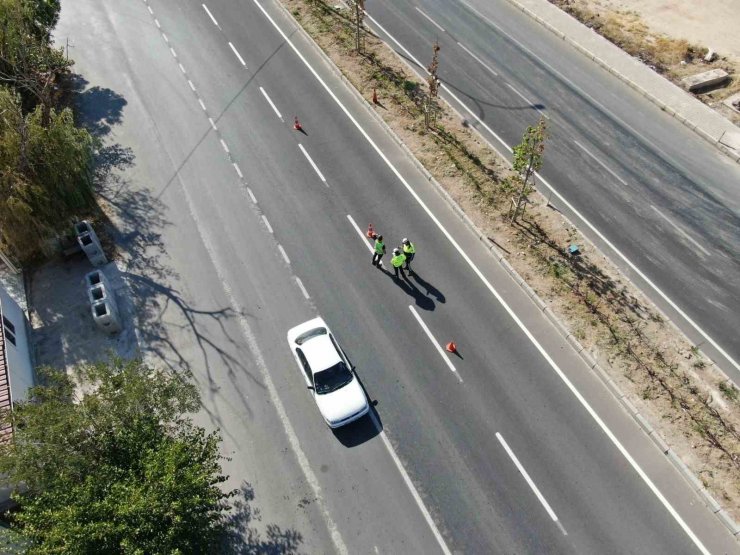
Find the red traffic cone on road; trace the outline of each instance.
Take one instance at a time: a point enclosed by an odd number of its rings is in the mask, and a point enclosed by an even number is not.
[[[377,95],[376,88],[373,88],[373,92],[372,99],[373,104],[379,104],[378,98]]]
[[[457,348],[455,343],[453,342],[449,342],[446,346],[445,348],[447,352],[454,353],[452,354],[457,353]]]
[[[368,238],[374,239],[377,237],[377,233],[375,231],[372,223],[371,222],[368,226],[368,230],[367,230],[366,234]]]
[[[303,129],[297,117],[298,116],[294,116],[294,127],[293,125],[294,130],[298,131],[302,131]]]

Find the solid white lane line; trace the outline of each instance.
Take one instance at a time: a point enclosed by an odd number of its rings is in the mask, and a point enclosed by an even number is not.
[[[507,82],[506,84],[510,89],[527,103],[544,117],[547,119],[551,119],[548,115],[538,108],[537,108],[533,102],[532,102],[524,95],[513,86]]]
[[[170,47],[170,51],[173,57],[176,58],[177,58],[177,55],[175,51],[172,47]]]
[[[265,215],[262,215],[262,219],[265,225],[270,233],[273,234],[273,229]]]
[[[198,98],[198,101],[201,107],[204,111],[206,111],[206,107],[202,100],[203,99]]]
[[[282,116],[266,92],[263,87],[260,86],[260,90],[265,98],[281,121],[284,121]]]
[[[290,265],[290,260],[286,252],[282,246],[283,245],[278,244],[278,249],[280,252],[286,264]]]
[[[505,440],[499,432],[496,432],[496,437],[502,445],[511,459],[530,487],[553,521],[557,523],[559,522],[558,517],[527,472]],[[562,532],[567,535],[563,527],[561,527]]]
[[[169,44],[169,40],[166,34],[165,33],[161,33],[163,38],[165,42]]]
[[[457,42],[458,46],[459,46],[467,53],[472,57],[481,65],[495,76],[498,76],[498,73],[494,70],[485,62],[481,59],[474,53],[461,43]]]
[[[210,11],[206,5],[207,4],[202,4],[202,6],[205,11],[209,17],[212,21],[214,25],[218,26],[218,22],[217,21]]]
[[[187,81],[192,91],[196,91],[195,85],[193,84],[191,80],[188,79]]]
[[[436,22],[428,15],[421,10],[420,8],[416,7],[414,8],[424,17],[444,33],[446,32],[444,28]]]
[[[371,407],[369,414],[388,452],[396,466],[412,496],[433,533],[444,555],[452,555],[447,545],[416,488],[405,469],[400,459],[394,449],[384,430],[378,421],[373,408]]]
[[[213,129],[213,130],[217,131],[218,129],[215,123],[211,117],[209,117],[208,120]]]
[[[665,293],[643,272],[609,240],[541,175],[537,174],[540,182],[546,185],[552,193],[604,243],[620,258],[686,322],[720,353],[730,364],[740,371],[740,363],[733,358],[700,326]],[[641,138],[668,159],[671,158],[655,146],[654,142],[648,141],[638,132],[582,90],[570,80],[545,62],[540,60],[548,68],[600,109],[635,135]],[[442,84],[440,88],[465,110],[493,137],[511,154],[512,148],[497,134],[470,108],[455,95],[449,88]],[[408,58],[412,60],[420,67],[424,67],[411,53],[368,14],[367,18],[404,52]],[[477,11],[464,0],[460,0],[479,16],[490,24],[532,56],[538,58],[532,52]]]
[[[651,208],[662,218],[668,223],[678,232],[685,238],[705,254],[705,255],[710,256],[710,252],[709,252],[699,243],[695,240],[685,231],[657,209],[655,206],[651,205]]]
[[[365,235],[354,220],[351,215],[346,215],[351,224],[357,232],[360,237],[371,253],[373,252],[373,248],[368,241]]]
[[[275,408],[279,419],[285,431],[291,449],[296,458],[298,464],[312,490],[317,505],[325,521],[333,543],[339,555],[348,555],[349,551],[333,518],[325,501],[320,483],[302,447],[274,383],[256,337],[244,312],[244,307],[238,302],[230,284],[230,278],[217,254],[215,238],[211,238],[210,234],[195,210],[195,202],[188,192],[187,187],[182,187],[189,211],[200,233],[205,249],[216,272],[217,277],[241,328],[254,364],[260,373],[270,400]]]
[[[220,142],[223,148],[228,155],[230,152],[226,142],[222,139],[220,139]]]
[[[159,30],[160,28],[161,30],[161,25],[157,18],[154,19],[155,24]]]
[[[433,213],[374,141],[306,59],[288,36],[275,22],[258,0],[252,0],[319,83],[389,168],[458,252],[486,287],[498,301],[543,357],[610,440],[616,447],[698,548],[704,553],[709,554],[699,539],[638,464],[583,396],[497,291]],[[442,540],[441,545],[445,551],[450,552]]]
[[[258,203],[256,198],[251,188],[247,187],[247,191],[253,204],[257,205]]]
[[[434,337],[430,330],[413,306],[414,305],[409,305],[410,310],[442,358],[453,373],[460,383],[464,383],[462,379],[454,366],[439,343]]]
[[[309,300],[310,296],[307,290],[299,277],[295,276],[294,275],[297,284],[305,298],[305,299]]]
[[[243,176],[242,172],[239,167],[237,163],[233,163],[234,168],[240,179],[244,177]]]
[[[299,143],[299,147],[302,152],[313,168],[321,180],[326,184],[326,180],[322,173],[309,155],[303,145]]]
[[[186,71],[184,67],[181,63],[178,63],[178,65],[182,73],[186,74]]]
[[[604,169],[611,175],[621,183],[626,186],[628,186],[627,182],[624,180],[603,162],[592,153],[584,146],[576,140],[573,142],[595,161]]]
[[[245,67],[246,67],[246,63],[245,62],[237,50],[231,42],[228,43],[233,52],[239,60],[241,64]]]

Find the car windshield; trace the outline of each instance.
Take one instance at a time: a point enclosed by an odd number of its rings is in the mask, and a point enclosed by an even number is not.
[[[351,381],[353,377],[351,372],[347,367],[344,362],[339,362],[325,370],[318,372],[314,375],[314,380],[315,390],[317,394],[324,394],[332,392],[342,387]]]

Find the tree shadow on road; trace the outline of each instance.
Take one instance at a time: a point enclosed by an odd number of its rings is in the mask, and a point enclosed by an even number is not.
[[[232,503],[233,507],[226,520],[227,529],[219,552],[240,555],[286,555],[299,553],[299,548],[303,540],[302,534],[294,530],[282,528],[275,524],[267,524],[264,528],[264,533],[260,533],[253,524],[261,522],[259,510],[251,507],[255,497],[253,489],[249,483],[243,482],[236,494],[236,498]]]

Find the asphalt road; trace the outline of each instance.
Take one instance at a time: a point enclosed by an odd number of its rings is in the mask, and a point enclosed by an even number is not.
[[[309,47],[275,4],[224,0],[207,3],[125,2],[85,0],[65,3],[56,37],[61,45],[69,36],[77,72],[83,76],[81,103],[86,121],[101,137],[110,173],[101,192],[113,211],[138,308],[141,339],[147,358],[193,374],[205,398],[200,422],[223,430],[230,486],[242,486],[254,510],[243,518],[256,531],[246,540],[265,547],[296,545],[302,552],[396,553],[471,552],[694,553],[698,549],[682,522],[713,552],[737,549],[732,539],[528,299],[461,223],[416,169]],[[334,434],[325,427],[287,348],[286,330],[318,313],[329,321],[377,408],[373,416]],[[401,282],[371,267],[368,245],[352,223],[362,228],[371,220],[392,245],[407,235],[417,244],[416,274]],[[452,339],[460,345],[459,358],[442,353],[439,346]],[[272,24],[289,36],[316,76]],[[291,129],[293,115],[299,115],[305,134]]]
[[[555,196],[551,200],[632,278],[736,383],[740,383],[740,345],[736,331],[740,326],[740,166],[730,161],[701,138],[504,0],[421,0],[417,2],[366,1],[371,27],[421,72],[431,59],[432,43],[440,41],[439,75],[447,91],[443,93],[478,128],[501,152],[505,150],[484,124],[509,146],[519,143],[524,129],[544,114],[548,119],[549,133],[540,189],[547,197],[551,185],[568,203]],[[468,106],[464,110],[452,95]]]

